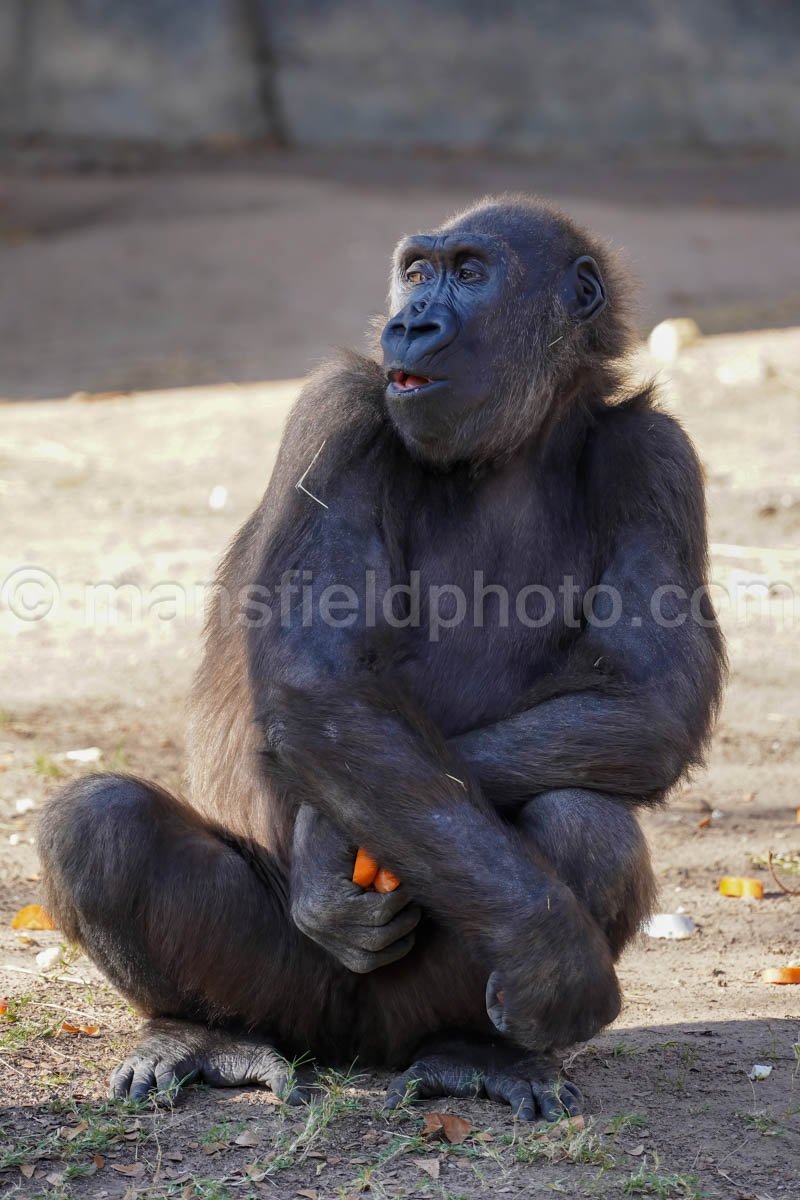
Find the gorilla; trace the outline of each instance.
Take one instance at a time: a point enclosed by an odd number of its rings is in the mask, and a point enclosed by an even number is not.
[[[655,882],[635,810],[658,802],[703,755],[721,693],[725,652],[706,590],[705,506],[700,465],[685,432],[658,405],[653,389],[627,383],[625,361],[633,341],[628,281],[611,251],[547,203],[514,196],[485,199],[433,231],[401,240],[392,263],[389,318],[381,334],[382,355],[342,354],[312,375],[293,408],[264,500],[233,542],[219,569],[191,711],[189,801],[136,778],[101,773],[70,784],[43,812],[39,841],[48,901],[62,929],[148,1019],[140,1043],[112,1075],[112,1094],[136,1098],[195,1080],[218,1086],[267,1085],[293,1103],[313,1096],[313,1071],[291,1060],[390,1067],[389,1108],[414,1097],[481,1095],[507,1103],[518,1117],[553,1119],[582,1105],[577,1087],[559,1077],[559,1055],[615,1019],[622,1003],[614,963],[652,908]],[[383,895],[351,880],[358,846],[399,877],[401,886]]]

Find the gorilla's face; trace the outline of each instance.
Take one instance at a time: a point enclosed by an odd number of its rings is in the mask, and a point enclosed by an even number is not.
[[[395,253],[390,303],[394,314],[384,328],[381,341],[387,378],[386,400],[389,417],[413,455],[436,464],[486,457],[499,442],[498,425],[504,423],[522,431],[521,408],[531,409],[531,398],[548,372],[549,348],[576,311],[574,277],[579,266],[595,262],[584,257],[571,264],[563,238],[547,216],[492,205],[436,232],[403,240]],[[592,316],[600,311],[602,290],[598,272],[595,287],[589,286],[580,311]]]

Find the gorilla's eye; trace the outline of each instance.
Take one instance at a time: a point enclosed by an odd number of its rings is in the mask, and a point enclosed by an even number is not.
[[[425,264],[418,261],[413,263],[405,270],[404,275],[405,281],[413,286],[416,286],[424,282],[428,275],[425,269]]]
[[[464,282],[471,282],[481,277],[480,271],[468,266],[461,266],[458,271],[458,279]]]

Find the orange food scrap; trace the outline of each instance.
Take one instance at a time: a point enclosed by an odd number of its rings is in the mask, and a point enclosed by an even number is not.
[[[400,880],[387,868],[380,868],[377,873],[374,880],[374,887],[376,892],[383,894],[389,893],[397,889],[400,885]]]
[[[720,893],[725,896],[738,898],[747,897],[759,900],[763,899],[764,891],[762,882],[758,879],[747,877],[724,877],[720,880],[719,887]]]
[[[51,918],[39,904],[31,904],[24,907],[12,918],[11,925],[12,929],[32,930],[39,931],[56,929],[56,925]]]
[[[8,1011],[8,1001],[4,998],[0,998],[0,1015],[5,1015]]]
[[[364,888],[369,888],[374,882],[379,870],[377,861],[363,848],[359,848],[356,857],[352,878],[353,882]]]
[[[453,1144],[461,1144],[470,1133],[472,1128],[469,1121],[454,1114],[446,1112],[429,1112],[424,1115],[424,1127],[422,1133],[423,1138],[438,1140],[446,1140]]]
[[[771,968],[765,969],[762,973],[762,978],[764,982],[772,984],[800,984],[800,966],[785,966],[787,967]]]
[[[90,1037],[100,1037],[100,1032],[99,1027],[92,1025],[78,1025],[64,1021],[58,1029],[58,1034],[71,1035],[80,1035]]]

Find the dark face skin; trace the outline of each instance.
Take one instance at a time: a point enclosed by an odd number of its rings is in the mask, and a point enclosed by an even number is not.
[[[475,454],[476,444],[486,437],[497,407],[523,403],[525,394],[536,389],[551,342],[560,341],[567,329],[595,319],[605,306],[605,291],[596,262],[586,255],[568,256],[562,235],[540,218],[531,217],[500,236],[491,210],[480,210],[465,221],[431,234],[417,235],[401,242],[395,254],[390,303],[396,311],[382,332],[383,365],[387,373],[386,401],[389,415],[409,449],[419,458],[442,463]]]

